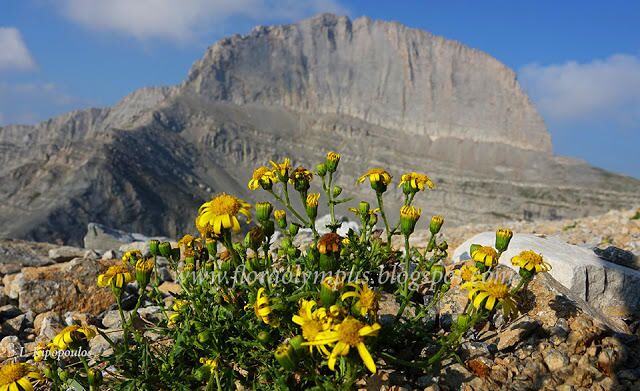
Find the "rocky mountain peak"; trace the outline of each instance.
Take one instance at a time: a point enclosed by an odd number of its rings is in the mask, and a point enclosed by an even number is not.
[[[222,40],[208,49],[204,57],[193,66],[182,88],[211,100],[245,104],[255,103],[286,108],[297,112],[345,115],[402,133],[428,137],[432,139],[446,138],[507,144],[520,148],[551,154],[551,140],[542,120],[517,81],[515,73],[489,55],[456,42],[393,22],[375,21],[365,17],[355,19],[329,14],[322,14],[291,25],[256,28],[245,36],[236,35]]]

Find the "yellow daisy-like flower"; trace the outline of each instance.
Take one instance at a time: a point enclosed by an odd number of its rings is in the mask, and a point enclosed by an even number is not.
[[[364,174],[358,178],[357,183],[363,183],[368,178],[371,184],[373,185],[380,182],[386,186],[391,183],[392,177],[386,170],[380,168],[371,168]]]
[[[257,317],[266,324],[272,325],[276,326],[276,323],[270,316],[273,310],[270,305],[270,301],[268,297],[265,292],[265,287],[260,287],[257,293],[256,300],[253,306],[254,311]]]
[[[212,359],[204,357],[201,357],[199,360],[200,363],[205,366],[211,371],[215,371],[218,367],[218,363],[216,359]]]
[[[311,193],[310,195],[309,193],[306,199],[306,206],[314,208],[318,206],[320,195],[320,193]]]
[[[490,311],[492,311],[497,303],[501,304],[504,312],[504,316],[508,318],[511,313],[517,312],[517,304],[511,296],[508,285],[496,279],[492,279],[485,281],[475,281],[467,282],[461,286],[469,291],[469,298],[476,309],[484,308]]]
[[[64,350],[71,346],[88,342],[91,339],[97,335],[93,328],[86,326],[72,325],[65,328],[55,336],[52,342],[52,346],[60,350]]]
[[[335,366],[338,356],[347,356],[351,348],[357,348],[359,354],[364,364],[372,373],[376,373],[376,368],[375,363],[364,342],[365,337],[378,335],[377,334],[381,327],[377,322],[372,325],[367,325],[352,317],[348,317],[341,323],[337,325],[334,329],[321,332],[317,335],[315,341],[302,344],[317,346],[335,344],[328,358],[328,365],[331,370],[335,370]]]
[[[0,368],[0,391],[34,391],[34,383],[36,383],[43,378],[41,374],[31,365],[24,363],[8,363]]]
[[[512,264],[519,267],[529,271],[535,270],[536,273],[542,272],[546,272],[550,271],[552,267],[549,263],[545,262],[542,255],[530,250],[526,250],[511,259]]]
[[[481,279],[481,275],[479,274],[479,270],[476,266],[471,266],[463,265],[461,268],[454,271],[455,275],[461,278],[461,280],[467,282],[471,281],[475,281]]]
[[[127,264],[118,264],[109,267],[106,272],[98,276],[97,284],[99,288],[110,286],[117,288],[122,288],[128,283],[132,282],[135,278],[133,272]]]
[[[327,171],[330,172],[335,172],[337,168],[339,162],[341,158],[341,155],[335,152],[329,151],[326,155],[326,163]]]
[[[488,267],[492,267],[497,265],[498,261],[498,256],[497,252],[494,248],[487,246],[480,246],[475,248],[471,251],[471,258],[475,261],[483,264]]]
[[[289,179],[289,183],[293,184],[295,189],[298,191],[303,192],[308,190],[310,186],[310,182],[312,181],[313,177],[313,173],[307,169],[303,167],[297,167],[291,174]]]
[[[287,178],[291,167],[291,163],[290,159],[286,158],[284,158],[283,163],[279,163],[272,161],[270,161],[271,164],[273,168],[273,172],[280,178]]]
[[[129,262],[131,258],[133,258],[135,263],[135,260],[142,258],[142,254],[140,250],[132,250],[125,252],[125,253],[122,257],[122,261],[125,262]]]
[[[378,298],[376,293],[368,287],[367,283],[359,283],[355,284],[347,284],[348,287],[354,288],[354,290],[346,292],[341,295],[341,300],[345,301],[346,299],[351,298],[357,299],[354,304],[354,308],[362,317],[368,314],[375,316],[378,309]]]
[[[188,249],[193,249],[196,244],[200,242],[200,238],[196,238],[192,235],[188,234],[186,234],[178,241],[178,245],[183,245]]]
[[[272,184],[278,180],[278,178],[275,173],[265,166],[261,166],[254,170],[252,177],[248,184],[248,188],[252,191],[258,189],[261,185],[263,188],[270,189],[274,185]]]
[[[421,215],[421,209],[410,205],[403,205],[400,210],[400,224],[401,232],[405,235],[411,235],[414,231],[417,222]]]
[[[198,215],[196,219],[196,226],[199,230],[206,229],[207,226],[212,228],[214,234],[220,234],[225,229],[230,229],[236,232],[240,231],[240,224],[237,215],[242,213],[245,217],[248,224],[251,220],[251,205],[236,197],[225,193],[221,193],[213,198],[211,201],[205,203],[199,208]]]
[[[316,339],[320,332],[330,329],[330,323],[325,308],[316,309],[316,301],[302,299],[300,302],[300,308],[298,314],[292,316],[292,322],[302,327],[302,335],[305,340],[310,342]],[[316,347],[320,352],[328,356],[329,352],[325,346],[320,345]],[[312,351],[313,346],[309,345],[309,350]]]
[[[401,181],[399,187],[407,186],[407,189],[410,189],[414,191],[424,191],[426,185],[429,189],[433,189],[435,186],[431,179],[427,175],[421,174],[415,172],[411,172],[401,175]]]

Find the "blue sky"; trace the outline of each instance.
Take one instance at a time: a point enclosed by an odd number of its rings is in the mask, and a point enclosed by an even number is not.
[[[366,15],[376,19],[393,20],[456,40],[490,54],[512,68],[540,111],[551,133],[556,153],[580,158],[600,167],[640,178],[640,2],[541,1],[521,2],[491,1],[452,1],[242,0],[0,0],[0,125],[11,123],[33,123],[76,108],[111,105],[128,93],[143,86],[175,84],[183,80],[192,63],[201,56],[206,48],[225,35],[248,32],[255,24],[287,23],[326,10],[355,17]]]

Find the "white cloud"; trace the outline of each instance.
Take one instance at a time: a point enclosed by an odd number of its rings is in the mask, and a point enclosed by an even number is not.
[[[0,71],[5,70],[30,70],[35,69],[36,65],[20,33],[17,29],[10,27],[0,27]]]
[[[626,54],[617,54],[604,59],[598,59],[585,64],[572,61],[562,64],[543,66],[536,64],[527,65],[520,70],[519,78],[545,119],[556,121],[571,122],[589,120],[601,120],[614,122],[618,125],[631,125],[640,119],[640,57]]]
[[[196,37],[199,33],[209,31],[237,17],[249,19],[253,22],[296,19],[320,12],[346,13],[346,9],[335,0],[176,0],[63,0],[61,11],[63,15],[86,28],[121,33],[140,39],[158,38],[179,41],[186,41]]]

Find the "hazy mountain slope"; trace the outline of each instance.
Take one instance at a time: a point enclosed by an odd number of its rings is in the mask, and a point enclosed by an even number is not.
[[[249,194],[246,185],[253,167],[267,163],[269,158],[289,156],[301,164],[316,163],[329,148],[343,153],[343,167],[355,177],[338,177],[339,183],[352,190],[356,176],[371,166],[386,166],[398,178],[403,171],[414,170],[431,174],[439,189],[418,201],[426,213],[443,213],[450,223],[527,218],[551,218],[579,216],[640,204],[640,181],[606,172],[572,160],[552,156],[549,135],[537,112],[519,86],[513,72],[488,55],[454,42],[394,23],[322,15],[290,26],[258,27],[248,35],[226,38],[211,47],[193,66],[184,84],[168,88],[144,88],[126,97],[115,107],[73,112],[34,126],[10,126],[0,129],[0,236],[79,242],[90,220],[120,228],[152,234],[174,235],[191,228],[196,207],[215,191],[227,191],[255,200],[268,199],[264,193]],[[389,195],[390,207],[396,208],[400,195],[396,188]],[[359,197],[371,199],[371,191],[366,185],[358,189]]]

